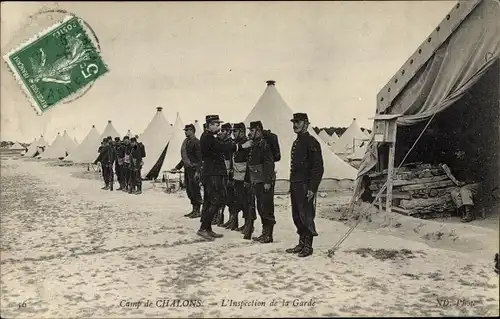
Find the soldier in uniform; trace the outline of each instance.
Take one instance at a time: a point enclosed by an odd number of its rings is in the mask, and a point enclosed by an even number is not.
[[[202,175],[204,191],[204,206],[201,218],[201,226],[197,234],[207,240],[223,237],[223,235],[213,232],[211,225],[212,221],[222,205],[225,196],[224,177],[227,176],[227,172],[224,161],[224,153],[229,151],[233,152],[237,151],[241,148],[247,148],[251,147],[252,143],[248,142],[241,145],[222,141],[214,136],[220,129],[220,120],[218,115],[206,115],[207,131],[201,137],[200,143],[203,162]]]
[[[106,171],[103,166],[101,160],[102,156],[101,153],[103,152],[106,141],[106,138],[104,138],[101,142],[100,146],[98,148],[98,154],[97,158],[94,162],[95,166],[99,162],[101,166],[101,170],[102,176],[105,186],[100,189],[105,189],[107,185],[107,178]]]
[[[232,162],[233,172],[232,172],[234,192],[234,198],[229,220],[225,228],[240,231],[244,230],[249,220],[256,220],[255,211],[254,209],[252,216],[251,214],[250,205],[252,197],[251,196],[252,192],[249,183],[245,182],[245,177],[247,166],[247,162],[249,153],[249,149],[241,149],[233,154]],[[234,142],[240,144],[247,143],[246,128],[244,123],[235,123],[233,127],[233,134]],[[240,228],[238,228],[239,224],[239,219],[238,214],[241,210],[243,213],[243,217],[245,220],[245,224]]]
[[[324,172],[322,153],[319,142],[312,136],[308,133],[309,121],[306,113],[295,113],[291,121],[297,137],[293,144],[291,152],[290,195],[291,195],[292,217],[299,236],[299,244],[293,248],[286,249],[286,253],[297,253],[299,257],[307,257],[313,253],[312,242],[313,244],[313,237],[318,235],[316,231],[314,219],[315,217],[315,208],[316,194]]]
[[[223,153],[227,174],[224,178],[224,183],[226,196],[223,198],[225,199],[218,213],[212,222],[212,225],[216,224],[218,226],[222,227],[226,227],[228,223],[224,224],[224,212],[226,205],[231,214],[234,198],[234,190],[232,178],[232,162],[231,160],[233,152],[227,151]],[[225,143],[232,143],[233,141],[231,137],[232,128],[230,123],[224,123],[217,137]]]
[[[146,157],[146,152],[145,147],[143,143],[139,141],[139,136],[135,134],[135,138],[137,142],[137,144],[141,152],[141,160],[140,164],[138,168],[139,169],[139,173],[141,173],[142,168],[143,164],[143,160],[142,159]],[[136,191],[138,194],[142,193],[142,175],[140,175],[137,180]]]
[[[122,191],[126,192],[129,190],[130,180],[130,152],[131,150],[130,139],[128,136],[124,136],[122,140],[122,147],[119,152],[118,157],[119,160],[122,164],[121,168],[122,176],[122,181],[123,185],[121,186],[122,190]]]
[[[115,171],[118,183],[119,183],[119,188],[116,190],[122,190],[123,188],[122,171],[123,161],[123,157],[122,153],[123,145],[119,137],[115,137],[115,144],[114,142],[116,159],[115,162]]]
[[[253,145],[249,153],[247,165],[247,181],[251,183],[253,197],[255,195],[257,210],[261,218],[262,226],[262,234],[258,237],[252,239],[261,243],[269,243],[273,242],[273,229],[276,222],[274,214],[274,184],[275,166],[272,151],[269,144],[263,137],[264,129],[261,121],[255,121],[250,123],[250,137],[253,142]],[[253,228],[253,220],[250,220],[245,230],[244,239],[250,239]]]
[[[130,139],[131,143],[130,156],[130,172],[131,180],[130,184],[129,193],[140,194],[142,193],[142,189],[138,182],[141,178],[141,168],[143,164],[142,156],[143,152],[137,141],[135,137]]]
[[[200,140],[195,135],[196,130],[194,124],[187,124],[184,129],[186,137],[181,147],[181,160],[171,172],[175,172],[184,167],[185,170],[184,175],[184,182],[186,186],[186,193],[191,202],[192,208],[191,212],[183,216],[193,218],[197,218],[201,217],[200,209],[202,202],[200,187],[201,166],[202,162],[201,155]]]
[[[109,137],[103,140],[103,144],[100,150],[99,156],[94,162],[96,165],[99,161],[102,167],[105,185],[102,189],[107,190],[113,190],[113,174],[112,164],[113,166],[115,156],[113,147],[111,143],[111,138]]]

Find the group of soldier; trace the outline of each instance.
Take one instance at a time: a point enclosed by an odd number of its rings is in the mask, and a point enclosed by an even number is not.
[[[124,136],[122,140],[116,136],[114,142],[111,136],[104,138],[98,150],[98,157],[93,164],[101,163],[103,178],[105,186],[101,189],[113,191],[114,181],[114,174],[116,174],[119,187],[117,190],[121,190],[130,194],[142,194],[142,186],[141,169],[143,165],[143,159],[146,155],[145,147],[142,143],[138,141],[138,135],[134,137]]]
[[[241,232],[244,239],[251,240],[261,243],[272,243],[274,227],[276,223],[274,211],[274,190],[276,179],[275,162],[280,161],[281,156],[278,137],[269,130],[265,130],[261,121],[255,121],[250,123],[248,136],[245,123],[223,123],[217,115],[207,115],[203,133],[198,140],[195,135],[195,127],[192,123],[184,127],[186,137],[181,148],[181,162],[170,172],[176,172],[183,167],[187,195],[192,203],[192,211],[184,216],[192,218],[200,218],[201,225],[196,234],[210,241],[224,236],[213,231],[212,226],[216,225],[228,229]],[[318,236],[315,225],[315,206],[316,194],[323,175],[323,161],[320,143],[308,133],[309,121],[306,113],[295,113],[291,121],[297,137],[291,149],[290,186],[292,217],[299,236],[299,242],[295,247],[286,249],[286,253],[295,253],[302,258],[313,254],[313,237]],[[253,238],[254,223],[257,218],[258,211],[262,225],[262,235]],[[228,207],[229,219],[224,223],[224,207]],[[244,224],[239,228],[239,212],[243,214]],[[201,195],[200,182],[203,187],[203,200]]]

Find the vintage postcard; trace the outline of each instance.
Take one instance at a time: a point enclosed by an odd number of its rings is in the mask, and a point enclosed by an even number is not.
[[[496,0],[443,1],[89,2],[1,2],[0,185],[0,318],[194,318],[499,316],[500,115],[500,2]]]

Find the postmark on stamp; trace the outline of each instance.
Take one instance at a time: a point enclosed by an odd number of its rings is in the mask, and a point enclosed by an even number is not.
[[[34,109],[39,115],[85,88],[107,72],[108,68],[90,39],[77,16],[68,16],[60,22],[45,30],[40,34],[24,43],[4,56],[4,60],[6,61],[18,82],[22,87]]]

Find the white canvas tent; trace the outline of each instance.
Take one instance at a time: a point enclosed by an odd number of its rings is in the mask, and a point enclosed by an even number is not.
[[[365,154],[367,147],[367,143],[369,142],[365,142],[362,146],[359,147],[355,147],[355,149],[354,153],[347,155],[346,158],[351,161],[358,161],[362,160]]]
[[[69,135],[65,129],[63,136],[62,137],[64,142],[66,153],[70,154],[75,150],[77,146],[73,140]]]
[[[18,142],[16,142],[11,146],[10,145],[9,149],[14,150],[23,150],[27,149]]]
[[[98,154],[97,155],[98,148],[101,141],[100,136],[94,124],[91,129],[85,138],[79,146],[70,154],[63,160],[67,161],[71,161],[75,163],[91,163],[97,158]]]
[[[34,138],[33,142],[30,144],[25,154],[23,155],[26,157],[32,157],[36,155],[38,150],[38,139],[36,138]]]
[[[201,134],[203,133],[203,129],[198,120],[195,120],[194,126],[195,126],[196,131],[195,136],[196,134],[196,137],[200,138]]]
[[[108,123],[100,137],[100,140],[98,144],[96,146],[95,144],[96,154],[100,144],[100,143],[103,139],[109,137],[107,136],[111,136],[114,140],[115,137],[121,137],[121,136],[114,127],[111,120],[108,120]]]
[[[57,133],[57,135],[53,143],[49,146],[46,149],[38,158],[45,159],[55,159],[62,158],[66,157],[66,149],[64,141],[60,133]]]
[[[361,129],[357,123],[356,118],[354,118],[350,125],[347,129],[340,137],[330,148],[334,153],[339,154],[352,154],[355,150],[355,148],[359,147],[363,142],[368,140],[368,139]]]
[[[128,129],[127,133],[124,135],[127,136],[130,138],[134,137],[135,135],[131,133],[130,129]]]
[[[157,107],[156,113],[147,128],[140,136],[140,141],[144,144],[146,152],[146,157],[143,159],[144,163],[142,170],[142,178],[154,179],[157,178],[159,169],[162,165],[168,143],[172,135],[172,126],[165,117],[162,111],[162,107]],[[158,165],[157,169],[152,172],[155,165]]]
[[[78,146],[80,144],[78,140],[75,138],[77,137],[73,138],[73,142],[76,143],[74,144]]]
[[[247,127],[251,121],[262,121],[264,128],[269,129],[274,133],[278,135],[281,153],[281,161],[276,163],[277,182],[276,183],[276,193],[284,193],[288,192],[289,186],[290,162],[291,158],[290,156],[292,144],[296,138],[291,121],[290,120],[294,113],[280,95],[275,86],[275,81],[267,81],[267,86],[263,94],[244,121]],[[329,150],[327,145],[319,138],[310,125],[309,133],[317,139],[321,146],[324,163],[324,172],[323,179],[320,185],[320,190],[324,191],[343,188],[347,188],[352,186],[352,182],[356,177],[356,170],[341,159]]]
[[[337,140],[335,139],[336,135],[334,131],[335,137],[331,136],[323,129],[319,132],[318,136],[328,145],[330,146]]]
[[[178,112],[176,119],[173,129],[172,136],[168,144],[163,163],[159,172],[159,176],[162,176],[162,172],[173,169],[181,160],[181,147],[183,142],[185,138],[184,129],[185,126]]]

